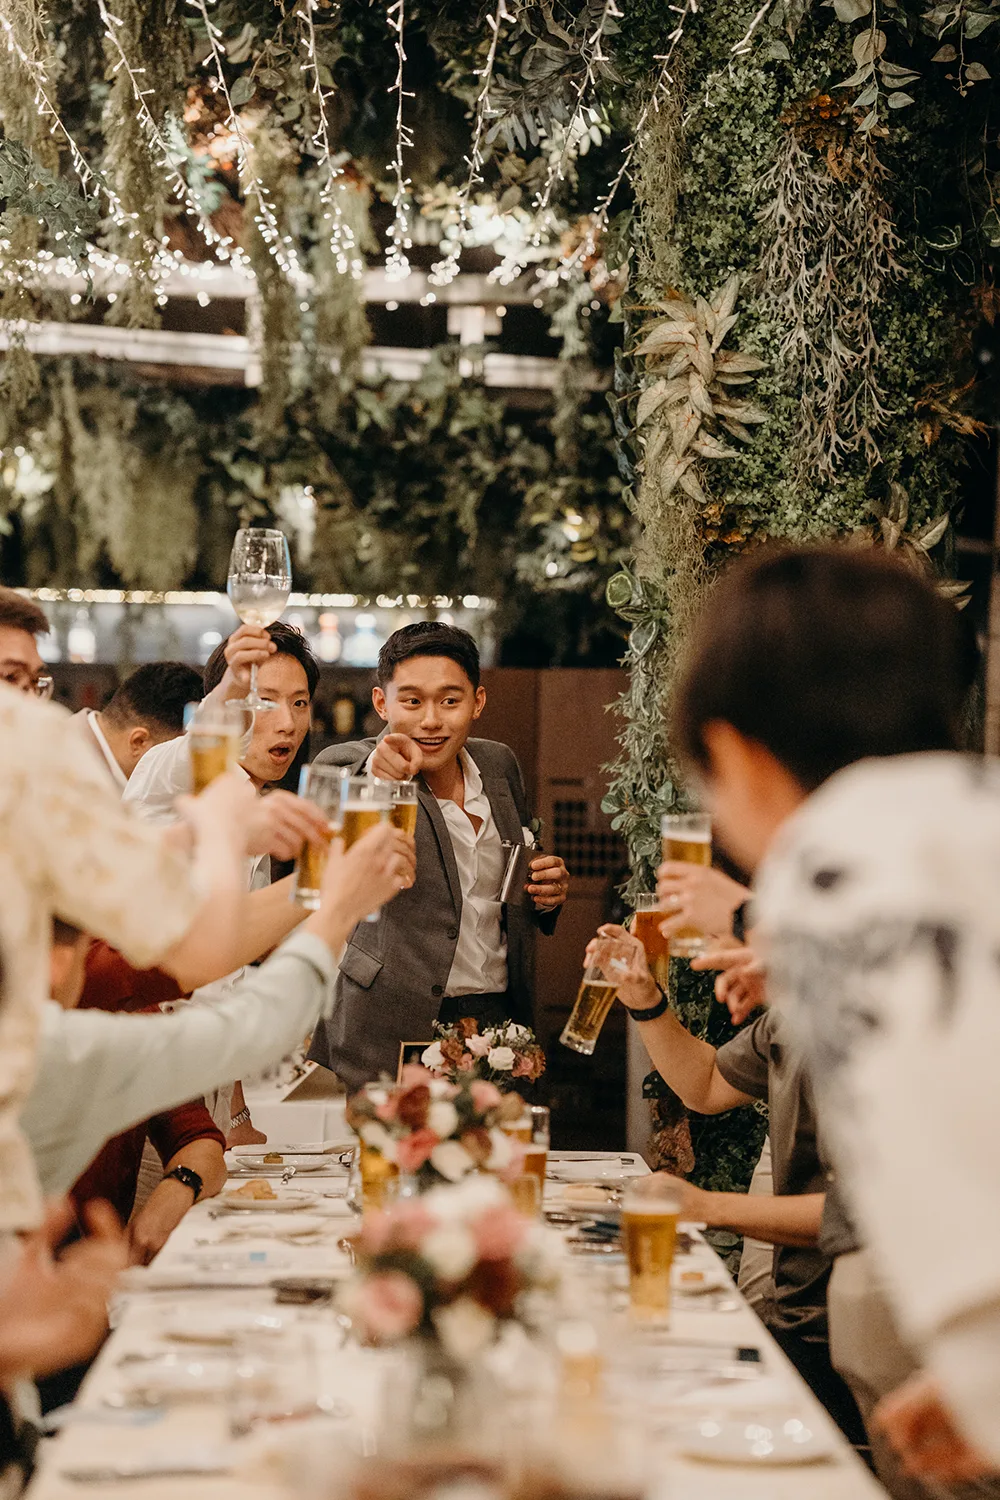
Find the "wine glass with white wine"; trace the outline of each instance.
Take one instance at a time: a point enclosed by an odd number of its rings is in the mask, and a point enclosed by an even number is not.
[[[230,557],[227,590],[233,608],[242,622],[266,628],[278,620],[286,606],[292,588],[292,572],[287,538],[279,529],[247,528],[237,532]],[[255,664],[251,670],[250,690],[246,698],[241,701],[244,708],[255,712],[272,709],[273,704],[260,698],[257,687],[258,668]]]

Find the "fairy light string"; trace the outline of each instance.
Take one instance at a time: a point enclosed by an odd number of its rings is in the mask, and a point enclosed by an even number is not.
[[[458,273],[461,251],[470,230],[470,203],[475,188],[483,182],[482,170],[484,163],[483,144],[492,113],[489,98],[502,22],[512,22],[517,18],[507,9],[506,0],[499,0],[496,12],[485,17],[491,32],[489,49],[483,68],[474,71],[482,81],[477,99],[474,130],[470,150],[466,160],[469,171],[456,203],[457,221],[450,229],[447,254],[432,266],[428,278],[436,286],[448,286]]]
[[[359,252],[354,231],[343,217],[340,196],[345,189],[345,174],[334,158],[325,93],[321,79],[314,21],[318,0],[303,0],[298,15],[302,25],[302,40],[307,55],[302,71],[312,73],[312,92],[315,99],[317,127],[311,139],[325,177],[319,198],[324,210],[324,220],[330,224],[329,243],[339,272],[360,280],[364,273],[364,262]]]
[[[395,149],[393,160],[387,165],[395,180],[392,201],[394,213],[387,235],[389,242],[385,259],[385,274],[388,281],[402,281],[410,275],[410,263],[406,252],[412,247],[410,224],[412,208],[410,193],[411,183],[405,172],[404,152],[414,146],[412,132],[404,121],[404,106],[406,98],[413,98],[415,94],[404,89],[404,66],[406,59],[404,36],[405,28],[405,0],[391,0],[387,10],[387,23],[393,35],[397,62],[396,76],[388,91],[396,95]]]

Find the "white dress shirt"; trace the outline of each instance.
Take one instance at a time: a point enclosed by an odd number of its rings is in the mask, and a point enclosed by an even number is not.
[[[99,714],[93,710],[88,710],[86,716],[86,723],[107,765],[110,774],[118,790],[123,794],[128,784],[128,779],[118,762],[104,734],[100,724]]]
[[[293,934],[263,966],[249,971],[234,989],[210,1006],[188,1005],[169,1015],[115,1015],[98,1010],[66,1011],[51,1001],[44,1008],[38,1052],[38,1076],[20,1118],[46,1195],[66,1192],[110,1138],[153,1114],[174,1107],[230,1078],[266,1069],[290,1051],[315,1025],[332,995],[337,966],[328,946],[310,932]]]
[[[508,981],[506,936],[502,927],[500,893],[506,862],[503,848],[477,764],[464,749],[459,756],[464,778],[464,809],[451,799],[436,799],[451,836],[462,893],[462,909],[458,942],[445,991],[446,997],[506,992]],[[482,820],[477,833],[470,819],[470,814]]]
[[[187,860],[164,849],[159,834],[123,813],[118,796],[96,754],[81,752],[79,733],[66,710],[0,684],[0,880],[0,956],[4,968],[0,1010],[0,1230],[31,1228],[40,1221],[41,1201],[30,1153],[16,1122],[20,1106],[31,1086],[39,1016],[48,994],[52,914],[106,939],[138,967],[152,966],[189,928],[199,905]]]

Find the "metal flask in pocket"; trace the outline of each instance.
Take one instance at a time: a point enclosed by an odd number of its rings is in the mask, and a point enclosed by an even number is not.
[[[512,843],[504,840],[502,845],[506,858],[506,864],[501,887],[500,900],[503,905],[530,905],[530,898],[525,889],[530,877],[530,864],[537,851],[534,847],[523,843]]]

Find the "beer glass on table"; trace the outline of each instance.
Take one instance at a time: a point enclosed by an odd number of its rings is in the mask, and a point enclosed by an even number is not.
[[[573,1010],[559,1038],[562,1044],[573,1050],[586,1055],[592,1054],[601,1030],[618,992],[619,985],[629,968],[631,953],[629,945],[620,939],[600,938],[595,942],[590,963],[585,969]]]
[[[227,702],[222,704],[202,703],[187,705],[191,713],[186,713],[191,790],[197,796],[218,777],[233,769],[239,764],[243,751],[243,741],[247,715],[240,704]]]
[[[524,1154],[522,1173],[509,1186],[516,1205],[524,1213],[537,1214],[542,1204],[550,1139],[550,1112],[547,1106],[526,1106],[521,1116],[501,1126],[505,1133],[518,1142]]]
[[[306,841],[297,861],[294,900],[311,912],[320,908],[323,879],[331,840],[341,829],[343,813],[342,804],[342,782],[350,773],[344,768],[313,764],[303,768],[300,779],[299,794],[313,802],[326,817],[328,831],[326,839],[321,842]]]
[[[650,972],[665,994],[668,988],[669,974],[670,940],[659,931],[666,914],[660,910],[656,892],[638,894],[635,899],[632,933],[642,943]]]
[[[710,867],[712,853],[710,816],[702,813],[664,814],[661,823],[662,859]],[[695,957],[703,950],[706,935],[692,926],[674,933],[670,939],[671,950],[675,956],[688,958]]]
[[[681,1204],[677,1191],[669,1181],[654,1174],[630,1181],[623,1198],[621,1216],[621,1237],[628,1266],[630,1311],[635,1321],[664,1323],[669,1319],[671,1276]]]
[[[392,825],[411,837],[415,836],[417,820],[418,798],[416,785],[412,781],[391,783],[391,802],[389,820]]]
[[[286,606],[292,585],[292,572],[287,540],[282,531],[262,528],[249,528],[238,531],[233,544],[229,565],[227,591],[235,612],[242,622],[266,628],[278,620]],[[250,690],[242,705],[256,712],[273,709],[273,704],[260,698],[257,687],[258,668],[255,664],[251,670]]]

